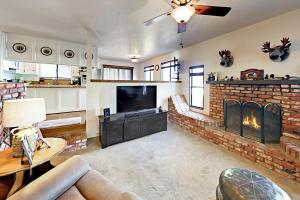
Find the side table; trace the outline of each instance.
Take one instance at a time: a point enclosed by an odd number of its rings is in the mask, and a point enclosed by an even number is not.
[[[50,144],[51,148],[43,147],[35,152],[34,155],[33,159],[33,163],[31,166],[27,161],[25,164],[21,164],[21,158],[16,158],[12,157],[12,150],[11,148],[4,151],[0,152],[0,177],[6,176],[10,175],[15,174],[15,180],[14,184],[9,193],[7,196],[9,197],[22,187],[23,183],[24,175],[25,171],[29,170],[46,162],[50,161],[53,157],[62,152],[65,150],[67,143],[64,139],[58,138],[43,138]]]

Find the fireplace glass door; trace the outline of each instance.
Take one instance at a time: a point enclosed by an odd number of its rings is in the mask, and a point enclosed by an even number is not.
[[[262,139],[262,130],[263,121],[262,123],[263,117],[263,107],[260,105],[254,102],[246,102],[242,104],[242,136],[251,139],[261,142],[263,142]]]

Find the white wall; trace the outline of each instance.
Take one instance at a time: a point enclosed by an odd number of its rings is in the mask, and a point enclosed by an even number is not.
[[[207,74],[211,72],[219,72],[221,77],[228,76],[240,77],[240,71],[251,68],[264,69],[266,74],[274,74],[277,76],[283,76],[287,74],[298,76],[300,76],[300,28],[299,24],[300,14],[300,9],[296,10],[247,27],[221,36],[201,43],[160,56],[139,64],[140,70],[139,78],[143,78],[143,67],[154,64],[154,65],[159,64],[163,61],[170,60],[175,56],[180,59],[183,68],[182,77],[182,92],[187,98],[189,97],[188,80],[188,67],[201,64],[205,65],[205,73]],[[286,61],[278,63],[271,61],[267,55],[261,51],[262,44],[267,41],[271,41],[271,45],[276,45],[281,44],[282,37],[289,37],[292,43],[290,56]],[[233,66],[226,68],[221,66],[218,51],[225,49],[231,50],[235,59]],[[204,113],[208,114],[209,110],[209,86],[205,85]],[[155,76],[155,80],[160,80],[160,72],[156,72]]]
[[[179,83],[118,83],[102,82],[97,83],[88,83],[87,88],[86,120],[87,126],[87,134],[88,138],[93,137],[99,135],[99,127],[98,116],[103,114],[103,109],[108,107],[111,111],[111,115],[112,114],[116,113],[116,104],[117,106],[116,97],[116,86],[120,86],[151,85],[157,85],[157,107],[161,106],[165,109],[167,109],[167,98],[172,95],[179,94],[178,87],[179,89]]]

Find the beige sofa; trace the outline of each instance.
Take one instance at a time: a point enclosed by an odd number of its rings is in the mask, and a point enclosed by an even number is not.
[[[82,200],[86,199],[91,200],[142,200],[137,195],[127,192],[123,192],[114,186],[111,182],[101,175],[98,171],[92,170],[87,162],[79,156],[73,156],[73,157],[64,162],[29,184],[9,198],[9,200],[23,200],[27,199],[34,200],[51,200],[55,199],[62,200]]]

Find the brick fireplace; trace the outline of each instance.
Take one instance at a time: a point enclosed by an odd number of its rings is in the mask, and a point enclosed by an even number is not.
[[[209,115],[214,118],[224,120],[224,113],[223,100],[230,99],[236,100],[242,102],[252,101],[256,102],[261,105],[264,106],[270,103],[276,104],[281,106],[282,110],[282,130],[284,135],[295,138],[300,139],[300,81],[231,81],[222,81],[218,82],[208,82],[210,85],[210,110]]]
[[[4,150],[7,147],[3,141],[6,137],[7,132],[3,131],[2,122],[2,113],[3,101],[11,99],[15,99],[22,98],[26,95],[25,91],[25,87],[23,83],[0,83],[0,151]]]
[[[300,182],[300,150],[299,127],[290,118],[296,119],[297,110],[295,106],[298,104],[287,104],[286,100],[275,101],[280,97],[277,90],[290,96],[282,96],[289,98],[289,103],[297,101],[292,97],[297,97],[300,92],[296,92],[295,84],[269,85],[260,86],[256,88],[250,84],[246,85],[234,84],[229,85],[222,83],[214,83],[210,85],[211,103],[211,117],[190,110],[184,96],[180,95],[173,96],[168,99],[168,113],[169,121],[175,125],[188,131],[223,148],[273,171],[295,181]],[[280,144],[270,145],[261,143],[254,140],[243,137],[231,130],[225,131],[223,125],[224,120],[223,101],[224,97],[236,98],[236,102],[247,101],[251,101],[251,94],[253,95],[252,100],[255,98],[259,101],[261,105],[268,105],[270,101],[284,109],[283,114],[285,114],[284,118],[280,121],[285,123],[285,130],[290,132],[284,132],[280,139]],[[272,92],[275,98],[265,99],[258,97],[258,95],[264,95],[266,96]],[[249,88],[243,90],[237,90],[237,88]],[[286,117],[287,114],[294,117]],[[290,127],[296,127],[295,131]],[[294,91],[290,93],[286,91]],[[241,93],[243,91],[247,93]]]

